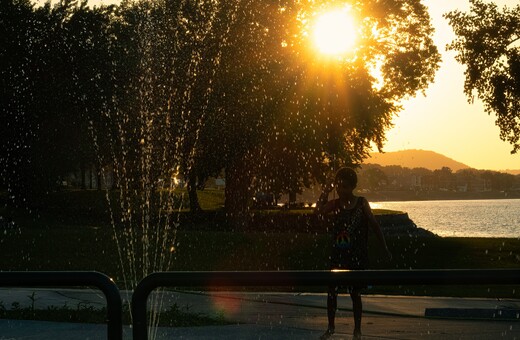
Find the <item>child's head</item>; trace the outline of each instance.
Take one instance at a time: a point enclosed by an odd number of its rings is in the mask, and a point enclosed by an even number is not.
[[[352,190],[356,188],[357,184],[357,174],[352,168],[344,167],[337,171],[335,179],[335,183],[337,190],[341,188]]]

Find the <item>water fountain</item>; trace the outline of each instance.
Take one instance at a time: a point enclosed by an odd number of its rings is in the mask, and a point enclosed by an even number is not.
[[[131,291],[140,280],[152,272],[172,270],[172,264],[178,244],[176,237],[179,213],[185,207],[178,191],[179,178],[187,179],[187,174],[192,173],[200,147],[199,140],[207,113],[214,77],[219,67],[222,51],[221,46],[225,45],[236,7],[215,1],[189,2],[159,1],[144,1],[122,5],[121,23],[131,36],[124,47],[130,45],[133,50],[119,50],[122,56],[115,68],[125,85],[114,97],[114,108],[108,112],[108,120],[112,128],[110,152],[114,174],[117,197],[107,191],[112,224],[119,254],[125,289]],[[160,294],[154,294],[151,311],[160,311],[162,300]],[[158,314],[153,312],[152,324],[158,324]],[[122,69],[130,65],[130,70]]]

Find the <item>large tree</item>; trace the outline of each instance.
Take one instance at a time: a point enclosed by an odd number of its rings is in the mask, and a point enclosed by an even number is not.
[[[520,9],[520,4],[513,8],[504,7],[500,10],[494,2],[485,2],[481,0],[470,0],[471,6],[469,12],[455,11],[445,14],[457,37],[448,47],[457,52],[456,60],[466,66],[464,90],[471,103],[475,96],[483,102],[487,113],[496,115],[496,124],[500,129],[500,138],[513,146],[512,153],[520,151]]]
[[[244,106],[240,117],[248,117],[245,123],[252,127],[257,138],[235,158],[239,162],[226,184],[240,176],[243,188],[250,189],[256,185],[262,190],[294,192],[316,180],[321,183],[325,182],[326,173],[337,166],[359,164],[374,143],[379,149],[383,147],[386,129],[391,125],[391,119],[400,109],[400,102],[422,90],[432,81],[440,59],[438,52],[431,39],[433,31],[426,8],[418,1],[366,1],[349,3],[359,25],[359,42],[354,54],[344,58],[320,58],[310,47],[308,36],[316,14],[330,7],[345,6],[345,1],[270,3],[260,9],[260,13],[250,19],[251,27],[260,27],[264,35],[257,35],[256,46],[243,55],[250,59],[254,58],[244,93],[257,93],[262,100],[248,102],[254,106]],[[239,200],[229,200],[231,209],[247,201],[247,195],[238,195]],[[265,124],[258,124],[258,119],[249,120],[248,115],[258,108],[260,102],[263,115],[253,115]],[[240,63],[240,54],[234,54],[235,65]]]

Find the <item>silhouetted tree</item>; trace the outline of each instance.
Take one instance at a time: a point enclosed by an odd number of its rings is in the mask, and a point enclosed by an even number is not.
[[[451,169],[448,167],[443,167],[440,169],[434,170],[433,173],[435,184],[437,188],[442,189],[447,189],[451,190],[455,188],[456,184],[456,181]]]
[[[520,148],[520,48],[518,42],[520,38],[520,4],[513,8],[504,7],[501,11],[494,2],[485,2],[481,0],[470,0],[471,7],[469,12],[453,11],[445,14],[457,37],[447,48],[457,52],[456,60],[466,66],[464,90],[471,103],[475,96],[484,102],[487,113],[496,115],[496,124],[500,129],[500,138],[513,146],[512,153],[516,153]]]
[[[30,185],[26,179],[30,174],[30,146],[36,126],[29,111],[31,104],[33,84],[31,79],[35,71],[31,64],[35,30],[33,7],[30,1],[22,0],[18,1],[0,1],[0,122],[0,184],[9,190],[10,196],[20,201],[26,198],[25,193]]]
[[[374,167],[370,169],[369,169],[364,172],[363,177],[365,175],[368,186],[369,189],[375,191],[379,190],[382,186],[387,184],[388,180],[387,176],[383,170],[379,167]]]
[[[6,180],[14,197],[37,202],[48,192],[58,189],[65,175],[85,166],[93,167],[98,163],[92,136],[92,129],[101,129],[101,123],[111,97],[111,87],[110,62],[106,31],[109,21],[109,9],[105,7],[92,10],[86,6],[86,1],[80,3],[68,0],[52,5],[48,3],[41,7],[34,7],[23,1],[11,1],[1,2],[4,7],[1,12],[4,17],[0,25],[6,34],[2,34],[5,51],[0,54],[8,56],[3,70],[3,91],[6,95],[2,109],[8,131],[3,135],[7,140],[3,143],[6,156],[5,168],[7,172]],[[98,145],[105,145],[101,139]]]
[[[264,138],[254,151],[257,166],[252,175],[262,188],[270,187],[274,191],[294,192],[315,182],[324,183],[328,174],[340,166],[358,164],[367,156],[372,144],[382,149],[386,130],[391,124],[392,116],[400,110],[398,101],[426,88],[438,67],[439,55],[431,39],[432,30],[426,8],[416,1],[396,2],[367,1],[354,4],[352,10],[360,23],[361,36],[355,57],[341,60],[320,58],[310,49],[304,33],[309,31],[313,13],[318,12],[331,3],[320,2],[300,4],[281,4],[269,12],[272,16],[266,27],[268,39],[273,42],[270,62],[278,76],[266,84],[276,84],[276,93],[265,98],[273,103],[273,122],[264,133]],[[381,77],[376,79],[374,69],[380,71]]]
[[[72,82],[66,94],[70,104],[67,108],[71,116],[68,127],[63,130],[69,131],[68,142],[72,150],[68,150],[68,155],[76,167],[80,167],[82,175],[87,167],[96,169],[97,183],[99,189],[101,180],[100,175],[101,167],[111,164],[110,151],[108,141],[111,132],[108,123],[107,114],[111,107],[114,93],[112,45],[113,38],[110,34],[110,26],[114,7],[104,7],[88,8],[85,1],[76,9],[65,27],[64,43],[69,46],[69,56],[70,74]]]

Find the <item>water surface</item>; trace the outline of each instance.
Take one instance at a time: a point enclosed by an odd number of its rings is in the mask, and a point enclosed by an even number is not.
[[[433,232],[438,235],[443,236],[470,237],[503,237],[516,238],[520,237],[520,199],[500,199],[496,200],[453,200],[386,202],[371,202],[372,208],[398,210],[407,212],[416,225]]]

